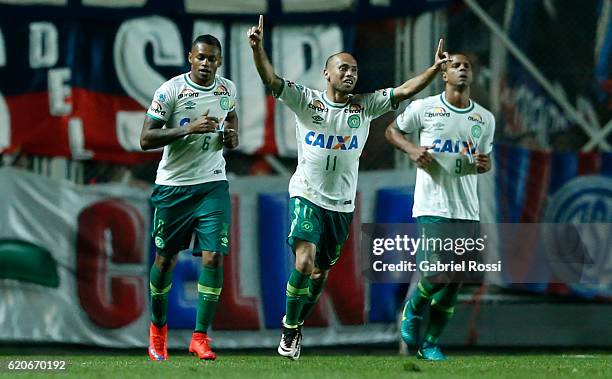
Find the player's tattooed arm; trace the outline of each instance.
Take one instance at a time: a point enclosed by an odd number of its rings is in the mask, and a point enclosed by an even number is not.
[[[238,132],[238,118],[236,112],[232,110],[227,116],[224,122],[223,142],[224,146],[228,148],[233,149],[237,147],[239,143]]]
[[[282,90],[283,82],[279,76],[275,74],[274,69],[264,49],[263,38],[264,34],[263,15],[259,15],[259,24],[250,28],[247,32],[247,36],[250,45],[253,51],[253,57],[255,65],[262,82],[276,94],[277,94]]]
[[[407,154],[410,158],[419,168],[426,169],[429,164],[433,161],[433,157],[429,151],[432,146],[418,146],[406,139],[403,132],[397,128],[395,120],[387,128],[385,132],[385,137],[389,143],[398,149]]]
[[[147,150],[159,148],[167,145],[178,139],[190,134],[214,133],[218,125],[218,118],[208,116],[209,110],[196,119],[183,127],[171,128],[163,129],[165,122],[146,115],[140,137],[140,143],[142,150]]]
[[[436,76],[438,72],[442,69],[444,64],[450,61],[450,57],[448,52],[443,51],[443,39],[440,39],[438,45],[434,58],[434,64],[418,75],[408,80],[394,90],[393,94],[395,99],[398,103],[410,98],[425,88]]]

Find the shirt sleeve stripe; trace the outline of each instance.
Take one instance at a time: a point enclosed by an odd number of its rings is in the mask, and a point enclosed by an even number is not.
[[[394,94],[394,90],[395,89],[391,88],[390,93],[390,99],[392,107],[395,111],[398,108],[399,104],[396,100]]]
[[[166,120],[160,118],[152,115],[148,112],[145,112],[146,115],[155,120],[163,122],[166,122]]]

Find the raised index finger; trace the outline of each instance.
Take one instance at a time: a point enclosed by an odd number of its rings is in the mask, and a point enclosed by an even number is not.
[[[258,29],[261,31],[263,31],[263,15],[259,15],[259,20]]]
[[[443,49],[443,40],[442,37],[439,41],[437,48],[437,55],[441,56]]]

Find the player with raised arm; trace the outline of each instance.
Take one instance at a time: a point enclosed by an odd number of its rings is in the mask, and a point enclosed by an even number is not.
[[[287,285],[286,313],[282,321],[283,331],[277,353],[294,360],[299,359],[302,334],[301,329],[304,320],[312,310],[319,298],[330,270],[339,258],[341,249],[348,237],[349,228],[353,215],[358,175],[359,159],[369,133],[370,121],[397,108],[398,104],[422,90],[434,77],[448,57],[442,50],[442,40],[438,46],[434,64],[424,72],[395,88],[387,88],[372,93],[352,94],[358,79],[358,68],[356,60],[350,53],[344,52],[334,54],[327,59],[323,72],[327,85],[324,91],[314,90],[280,77],[275,73],[263,47],[263,16],[259,16],[259,26],[251,27],[247,32],[256,68],[264,84],[271,89],[273,95],[292,110],[296,116],[296,131],[298,146],[298,167],[289,184],[291,219],[290,233],[287,240],[295,255],[295,266],[290,275]]]
[[[491,152],[496,120],[490,112],[470,99],[470,85],[473,79],[472,64],[465,54],[451,54],[451,61],[444,65],[442,77],[445,83],[445,91],[440,94],[412,102],[406,109],[386,130],[386,138],[394,146],[409,155],[410,159],[416,163],[417,169],[413,214],[417,219],[419,234],[434,238],[444,238],[449,235],[448,225],[453,224],[452,229],[473,233],[479,220],[479,204],[477,194],[477,174],[488,172],[491,168]],[[417,325],[422,319],[425,306],[430,305],[430,318],[423,342],[417,352],[417,358],[436,361],[446,359],[438,344],[441,333],[453,314],[462,280],[455,275],[443,272],[423,272],[415,293],[406,303],[402,313],[401,337],[409,345],[417,343]],[[417,253],[417,260],[432,262],[438,260],[446,261],[453,258],[453,252],[427,251],[421,248]],[[418,146],[404,138],[404,133],[420,132]]]
[[[150,327],[149,355],[152,360],[160,361],[168,359],[166,339],[168,331],[166,317],[169,292],[172,284],[172,273],[180,251],[188,248],[194,233],[195,237],[193,254],[202,256],[202,265],[198,283],[198,303],[195,330],[188,350],[202,359],[215,359],[216,355],[211,348],[207,331],[213,320],[223,283],[223,256],[228,254],[230,218],[230,200],[222,147],[235,148],[238,144],[238,120],[235,109],[236,104],[236,88],[233,82],[215,74],[222,62],[220,41],[212,35],[201,35],[194,40],[188,55],[191,70],[167,81],[156,91],[151,105],[147,111],[139,142],[143,150],[164,147],[151,199],[154,210],[153,238],[157,251],[150,273],[152,320]]]

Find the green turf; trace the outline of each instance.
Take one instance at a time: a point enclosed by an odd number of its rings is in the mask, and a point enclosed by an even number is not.
[[[218,360],[213,362],[200,361],[186,354],[174,353],[167,362],[152,362],[145,356],[123,354],[109,355],[69,355],[62,357],[70,361],[67,371],[52,376],[59,378],[154,378],[159,377],[182,378],[288,378],[292,379],[315,378],[375,378],[379,379],[394,378],[533,378],[612,378],[612,355],[599,352],[594,354],[578,355],[551,354],[547,355],[531,354],[496,355],[492,354],[464,355],[452,355],[448,361],[435,363],[419,361],[414,358],[397,356],[327,355],[303,354],[300,360],[295,362],[270,354],[247,355],[221,354]],[[22,373],[18,376],[7,372],[5,366],[0,376],[24,377],[42,377],[40,372]],[[49,356],[29,356],[22,357],[29,360],[49,359]],[[22,358],[17,356],[0,356],[0,361],[5,363],[9,359]],[[51,359],[60,359],[55,356]]]

